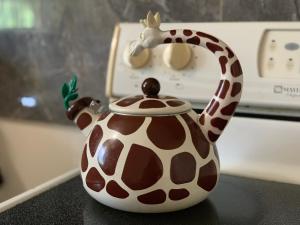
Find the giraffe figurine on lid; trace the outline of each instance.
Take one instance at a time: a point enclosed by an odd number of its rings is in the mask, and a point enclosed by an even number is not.
[[[233,51],[221,40],[209,34],[188,29],[176,29],[165,31],[160,30],[160,17],[157,12],[154,16],[150,11],[146,19],[141,21],[145,28],[136,41],[131,44],[131,54],[138,55],[144,48],[153,48],[160,44],[183,43],[200,46],[209,50],[217,59],[221,68],[221,77],[216,92],[206,107],[200,115],[193,111],[190,102],[173,97],[159,95],[160,85],[156,79],[148,78],[143,82],[141,87],[143,94],[119,99],[109,105],[109,111],[99,112],[100,102],[89,97],[85,97],[75,101],[70,106],[69,102],[77,99],[76,79],[71,80],[69,84],[64,84],[62,91],[65,103],[67,117],[75,123],[87,138],[83,150],[81,164],[81,174],[85,190],[96,200],[108,206],[125,211],[149,213],[166,212],[183,209],[194,205],[204,200],[215,187],[218,181],[220,173],[220,164],[217,150],[215,144],[234,112],[241,96],[242,86],[242,70],[239,62]]]

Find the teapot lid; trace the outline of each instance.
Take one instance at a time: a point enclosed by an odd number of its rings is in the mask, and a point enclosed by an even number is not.
[[[175,97],[158,95],[160,89],[160,85],[158,81],[154,78],[147,78],[142,84],[142,90],[145,95],[140,95],[125,97],[118,100],[114,102],[110,103],[109,107],[111,111],[118,113],[124,114],[145,115],[166,115],[182,113],[191,110],[191,104],[187,101],[179,99]]]

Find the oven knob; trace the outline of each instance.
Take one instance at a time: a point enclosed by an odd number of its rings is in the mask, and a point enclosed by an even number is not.
[[[124,61],[126,65],[132,68],[140,68],[146,65],[150,58],[150,54],[151,54],[150,50],[147,48],[144,49],[141,53],[136,56],[134,56],[130,55],[130,42],[125,48],[125,50],[123,56]]]
[[[186,66],[187,66],[192,56],[192,52],[190,47],[186,44],[178,43],[174,43],[167,46],[164,51],[163,56],[164,63],[169,67],[173,69],[178,70],[182,69]]]

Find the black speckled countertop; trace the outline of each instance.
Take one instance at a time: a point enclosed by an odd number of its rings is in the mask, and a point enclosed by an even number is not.
[[[232,225],[244,225],[248,224],[259,225],[300,225],[300,186],[245,178],[225,175],[222,175],[219,183],[214,192],[210,195],[209,199],[191,208],[177,212],[161,214],[137,214],[124,212],[112,209],[94,201],[84,190],[81,184],[81,180],[79,176],[21,204],[0,214],[0,224],[73,224],[87,224],[120,225],[124,224],[137,225],[153,225],[178,224],[183,225],[194,224],[213,225],[217,224]]]

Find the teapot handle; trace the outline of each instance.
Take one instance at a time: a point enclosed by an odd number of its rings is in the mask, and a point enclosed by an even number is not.
[[[219,137],[225,128],[228,122],[233,115],[241,97],[243,80],[242,68],[236,55],[226,43],[219,39],[211,35],[201,32],[195,31],[191,31],[193,35],[190,37],[186,37],[187,30],[182,30],[182,39],[189,44],[197,44],[207,49],[214,54],[218,61],[221,68],[221,74],[219,83],[214,95],[202,112],[199,116],[199,123],[202,130],[208,141],[212,143],[216,142]]]
[[[241,95],[243,80],[242,70],[238,58],[228,45],[219,39],[209,34],[198,31],[196,31],[185,29],[179,29],[177,30],[161,31],[162,43],[185,43],[200,46],[205,48],[212,52],[217,59],[221,68],[221,74],[219,84],[214,95],[199,117],[199,124],[208,141],[212,143],[216,142],[230,119],[233,115],[241,97]]]
[[[172,37],[171,42],[176,42],[181,41],[188,44],[198,45],[207,49],[214,54],[218,61],[221,68],[221,74],[219,84],[212,98],[199,116],[199,124],[208,141],[212,143],[216,142],[229,121],[233,115],[241,97],[243,79],[242,70],[238,58],[227,44],[219,39],[209,34],[185,29],[175,31],[179,36],[175,38],[171,35],[175,30],[167,32],[169,33],[168,39]]]
[[[240,101],[242,88],[243,79],[242,70],[238,58],[228,45],[219,39],[209,34],[198,31],[194,31],[189,29],[176,29],[164,31],[160,30],[160,17],[159,13],[154,14],[150,11],[145,19],[140,20],[145,29],[142,32],[139,39],[131,43],[130,49],[131,55],[136,55],[146,48],[153,48],[160,44],[179,43],[184,43],[204,47],[214,54],[220,64],[221,70],[221,75],[218,87],[214,95],[199,117],[199,124],[207,140],[212,143],[216,142],[230,119],[234,113],[237,105]]]

